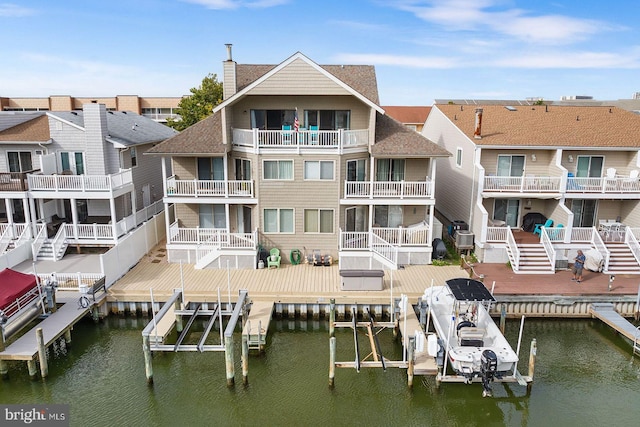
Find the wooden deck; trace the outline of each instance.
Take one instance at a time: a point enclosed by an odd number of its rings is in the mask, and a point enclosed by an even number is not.
[[[184,283],[185,299],[202,302],[216,302],[219,288],[224,301],[230,292],[233,299],[240,289],[246,289],[252,301],[269,301],[285,303],[308,303],[327,302],[332,298],[336,298],[336,304],[348,304],[358,302],[389,304],[391,287],[393,281],[393,295],[399,297],[401,293],[407,294],[411,301],[415,301],[431,283],[432,277],[437,285],[451,278],[465,277],[467,273],[458,266],[408,266],[404,269],[393,271],[385,271],[383,291],[341,291],[338,265],[326,267],[316,267],[306,264],[302,264],[295,266],[287,264],[278,269],[252,269],[230,270],[229,277],[227,270],[206,269],[196,270],[191,264],[170,264],[164,261],[154,264],[152,255],[142,259],[136,266],[109,288],[108,297],[109,302],[150,302],[150,288],[156,301],[165,301],[173,294],[173,289],[181,288]],[[181,267],[183,280],[181,282]]]
[[[414,375],[436,375],[438,370],[435,358],[429,355],[427,349],[427,339],[416,315],[414,310],[408,310],[405,317],[402,313],[399,319],[399,330],[400,334],[406,333],[406,337],[403,336],[403,343],[408,341],[409,337],[413,337],[418,330],[424,337],[424,345],[422,351],[415,350],[414,353],[415,360],[414,367]]]
[[[252,304],[247,321],[243,328],[242,335],[248,337],[249,348],[262,350],[266,344],[266,339],[274,307],[274,302],[262,301],[254,301]]]
[[[628,321],[618,313],[615,310],[613,304],[607,303],[593,303],[590,309],[592,316],[601,320],[612,328],[617,332],[629,339],[634,343],[640,332],[632,323]]]
[[[36,334],[37,328],[42,328],[45,347],[48,347],[54,341],[59,338],[70,328],[91,310],[91,306],[82,309],[77,303],[81,294],[73,292],[65,292],[66,296],[57,299],[59,303],[64,302],[55,313],[50,314],[50,315],[14,342],[9,345],[4,351],[0,352],[0,360],[16,360],[29,361],[34,359],[38,353],[38,348]]]

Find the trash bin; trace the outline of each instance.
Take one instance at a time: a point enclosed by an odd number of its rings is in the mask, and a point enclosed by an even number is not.
[[[438,238],[435,238],[432,243],[433,250],[433,254],[432,259],[442,260],[446,257],[447,253],[447,249],[445,244],[443,240]]]

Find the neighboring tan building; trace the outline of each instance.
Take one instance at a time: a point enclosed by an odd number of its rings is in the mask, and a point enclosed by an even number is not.
[[[466,223],[475,240],[475,251],[482,262],[510,262],[515,272],[554,272],[557,266],[565,266],[577,249],[592,249],[602,257],[602,271],[610,273],[640,273],[640,180],[640,116],[622,109],[606,106],[486,105],[435,104],[421,134],[455,154],[452,158],[442,162],[438,169],[438,184],[436,192],[439,213],[448,221]],[[554,227],[536,227],[536,223]]]
[[[183,97],[140,97],[136,95],[121,95],[113,97],[73,97],[66,95],[58,95],[45,98],[33,98],[29,97],[19,98],[0,97],[0,111],[63,111],[82,110],[84,104],[92,103],[105,104],[107,111],[130,111],[158,122],[166,122],[167,118],[175,118],[179,116],[175,113]]]
[[[299,52],[277,65],[254,65],[238,64],[232,60],[229,47],[229,58],[224,63],[224,100],[210,116],[150,150],[150,154],[163,155],[165,171],[171,169],[172,175],[165,183],[165,204],[175,206],[175,221],[167,220],[167,245],[169,262],[192,262],[199,268],[256,268],[260,248],[281,250],[282,263],[297,262],[296,253],[328,255],[344,268],[396,268],[403,264],[426,264],[431,262],[435,199],[434,186],[437,159],[450,156],[449,152],[388,116],[379,104],[375,69],[371,66],[349,65],[320,66]]]

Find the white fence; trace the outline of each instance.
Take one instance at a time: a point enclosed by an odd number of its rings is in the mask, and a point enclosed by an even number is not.
[[[32,174],[28,175],[29,191],[36,191],[110,191],[132,183],[132,171],[129,169],[121,172],[109,175],[50,175]]]

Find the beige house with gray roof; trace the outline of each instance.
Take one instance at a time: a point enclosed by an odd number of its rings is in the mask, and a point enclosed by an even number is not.
[[[168,256],[171,262],[186,261],[202,268],[255,268],[263,250],[279,249],[283,264],[301,262],[316,253],[326,260],[339,261],[342,268],[395,268],[403,264],[426,264],[431,262],[435,200],[434,185],[437,158],[450,156],[449,152],[389,117],[379,105],[375,69],[371,66],[321,66],[299,52],[277,65],[246,65],[233,62],[229,46],[229,57],[224,63],[224,99],[211,116],[153,148],[150,153],[164,157],[163,166],[170,176],[165,183],[165,204],[174,206],[175,218],[167,216]]]
[[[640,205],[640,115],[610,106],[480,105],[435,104],[424,126],[423,135],[452,152],[454,157],[439,164],[437,193],[438,211],[448,221],[466,224],[473,235],[476,253],[483,262],[510,262],[515,272],[552,273],[574,258],[576,249],[592,250],[595,258],[601,257],[600,270],[609,273],[640,273]]]

